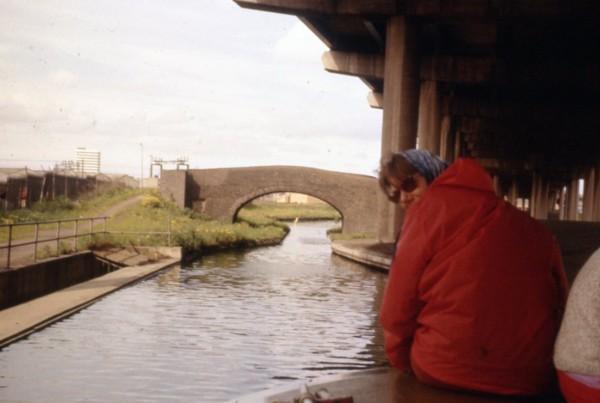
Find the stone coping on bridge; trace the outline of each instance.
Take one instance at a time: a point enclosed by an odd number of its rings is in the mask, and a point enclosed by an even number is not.
[[[391,264],[394,251],[394,243],[382,243],[374,239],[357,239],[355,240],[341,240],[333,241],[331,245],[333,253],[338,255],[370,266],[382,270],[388,271]]]
[[[174,250],[171,257],[166,258],[154,263],[125,267],[93,279],[0,311],[0,349],[5,346],[68,316],[90,305],[99,299],[117,290],[151,276],[166,268],[173,266],[181,261],[181,252],[177,253],[176,248],[169,248]]]

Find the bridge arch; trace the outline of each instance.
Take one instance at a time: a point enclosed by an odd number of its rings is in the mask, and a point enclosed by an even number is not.
[[[282,193],[286,192],[295,193],[305,194],[316,198],[326,203],[332,207],[340,214],[342,223],[343,224],[344,212],[330,201],[325,199],[317,194],[313,194],[302,191],[296,189],[292,189],[273,187],[262,189],[258,189],[244,197],[239,199],[235,201],[232,207],[231,216],[233,221],[235,221],[240,210],[253,201],[263,196],[275,193]]]
[[[292,192],[310,195],[325,201],[339,211],[342,216],[342,233],[357,232],[376,233],[376,228],[378,184],[374,177],[330,171],[304,167],[282,166],[265,166],[261,167],[208,169],[181,171],[165,171],[161,177],[159,186],[162,194],[171,197],[182,207],[190,207],[212,218],[232,222],[242,206],[262,195],[278,192]]]

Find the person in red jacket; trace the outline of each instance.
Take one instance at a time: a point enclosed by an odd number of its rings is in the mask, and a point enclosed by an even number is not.
[[[507,395],[532,395],[548,392],[555,380],[552,359],[553,346],[565,305],[567,284],[559,248],[553,236],[543,225],[495,195],[491,177],[473,160],[461,158],[448,167],[441,159],[423,150],[409,150],[394,155],[380,167],[380,183],[388,198],[406,208],[405,218],[390,271],[380,315],[385,335],[385,350],[391,365],[405,371],[411,371],[423,382],[442,387]]]

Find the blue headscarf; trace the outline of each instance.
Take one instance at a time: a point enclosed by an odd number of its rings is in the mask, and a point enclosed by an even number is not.
[[[448,167],[448,163],[436,155],[434,155],[428,151],[423,149],[411,149],[398,153],[401,155],[426,179],[427,183],[431,183],[436,178]]]

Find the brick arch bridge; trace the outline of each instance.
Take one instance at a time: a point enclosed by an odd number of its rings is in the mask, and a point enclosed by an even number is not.
[[[374,177],[302,167],[284,166],[266,166],[262,167],[204,169],[181,171],[163,171],[159,184],[162,195],[173,199],[181,207],[189,207],[210,217],[230,222],[234,220],[238,212],[244,205],[260,196],[277,192],[294,192],[314,196],[330,204],[343,215],[343,233],[360,232],[376,233],[377,210],[377,181]]]

